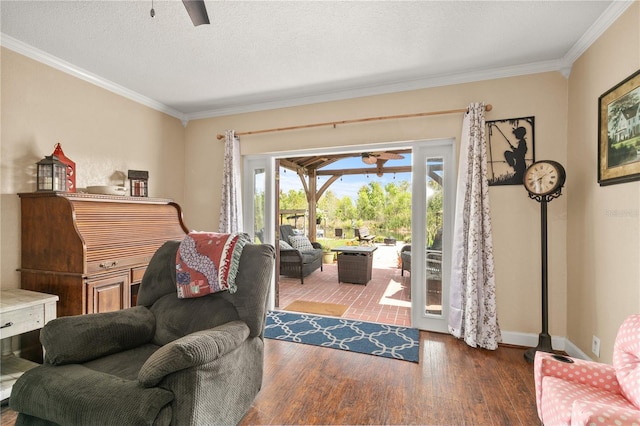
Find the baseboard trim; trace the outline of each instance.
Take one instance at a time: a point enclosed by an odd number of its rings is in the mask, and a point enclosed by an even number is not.
[[[539,339],[539,334],[506,331],[502,331],[502,337],[503,343],[517,346],[528,347],[536,347]],[[565,337],[551,336],[553,349],[564,351],[565,349]]]
[[[502,331],[502,342],[505,344],[526,347],[536,347],[539,339],[539,334],[506,331]],[[591,361],[591,358],[572,342],[564,337],[556,336],[551,336],[553,350],[563,351],[572,357]]]
[[[571,341],[567,339],[566,342],[566,348],[565,350],[569,356],[576,358],[577,358],[585,360],[592,361],[594,360],[585,353]]]

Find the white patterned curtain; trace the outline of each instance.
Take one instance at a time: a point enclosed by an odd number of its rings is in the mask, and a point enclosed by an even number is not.
[[[224,233],[229,233],[242,232],[242,222],[243,218],[242,211],[241,182],[240,153],[239,140],[235,135],[235,130],[229,130],[225,132],[225,147],[222,186],[222,195],[219,226],[219,232]]]
[[[488,184],[486,176],[487,164],[485,129],[485,103],[471,103],[464,118],[462,131],[459,163],[452,256],[452,266],[450,288],[451,296],[449,320],[449,332],[458,338],[463,338],[469,346],[495,350],[501,338],[496,311],[495,284]]]

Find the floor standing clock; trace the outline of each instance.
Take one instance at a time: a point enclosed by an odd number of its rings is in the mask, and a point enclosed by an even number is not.
[[[561,191],[566,179],[566,174],[562,165],[554,161],[545,160],[533,163],[525,172],[523,182],[524,186],[528,192],[529,197],[539,202],[541,207],[541,252],[542,274],[542,330],[539,335],[539,339],[537,347],[528,349],[524,355],[525,359],[529,362],[533,362],[537,351],[549,352],[553,353],[551,338],[548,332],[548,264],[547,241],[547,203],[561,195]]]

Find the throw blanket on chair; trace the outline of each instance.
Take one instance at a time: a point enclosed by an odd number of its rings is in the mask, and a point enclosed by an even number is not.
[[[182,241],[176,255],[176,281],[178,298],[191,298],[204,296],[211,293],[227,290],[231,293],[235,293],[236,289],[235,278],[237,274],[240,258],[243,248],[249,241],[248,236],[242,233],[225,234],[221,233],[191,232]]]

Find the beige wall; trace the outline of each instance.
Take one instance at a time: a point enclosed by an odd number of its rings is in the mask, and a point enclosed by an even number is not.
[[[566,164],[567,80],[558,72],[510,78],[290,108],[192,121],[187,125],[186,148],[186,191],[184,208],[190,215],[189,225],[199,229],[217,229],[220,194],[219,184],[222,162],[223,144],[214,137],[226,129],[242,131],[375,116],[463,108],[473,101],[484,101],[493,105],[493,110],[487,114],[487,119],[503,119],[527,116],[536,116],[535,147],[537,159],[554,159]],[[521,186],[490,188],[500,323],[503,330],[537,334],[540,330],[540,205],[529,199]],[[359,124],[241,137],[242,154],[252,154],[326,147],[420,139],[459,138],[463,114],[450,115]],[[566,332],[566,197],[562,197],[549,205],[550,239],[550,333],[563,337]]]
[[[640,181],[602,187],[597,184],[598,97],[632,74],[640,68],[640,3],[636,2],[575,63],[570,77],[569,92],[568,149],[568,176],[567,187],[568,213],[567,264],[568,273],[567,338],[593,358],[597,358],[591,352],[592,335],[597,335],[601,340],[601,361],[611,363],[616,330],[627,315],[640,312]]]
[[[182,204],[188,227],[204,230],[217,229],[223,149],[215,135],[231,128],[240,131],[365,117],[461,108],[473,101],[484,101],[495,106],[487,115],[488,120],[534,115],[536,119],[536,159],[554,159],[564,164],[569,175],[563,196],[549,204],[550,334],[565,337],[590,357],[591,337],[594,333],[602,339],[602,360],[610,363],[614,335],[624,316],[640,310],[640,181],[600,188],[596,181],[597,147],[597,97],[640,67],[640,4],[635,3],[574,65],[569,81],[556,72],[510,78],[193,121],[185,128],[173,118],[106,91],[5,49],[2,50],[1,147],[1,196],[1,288],[19,287],[19,200],[15,193],[34,190],[35,163],[53,150],[54,142],[61,142],[66,154],[78,163],[78,186],[108,183],[115,170],[149,169],[151,196],[170,197]],[[500,323],[503,331],[537,334],[540,330],[539,204],[529,199],[521,186],[490,188]],[[462,116],[451,115],[350,125],[241,138],[242,154],[249,154],[418,139],[459,138]]]
[[[1,242],[1,288],[15,288],[20,286],[19,275],[16,270],[20,265],[20,205],[17,193],[35,191],[35,163],[53,152],[55,142],[60,142],[66,155],[76,162],[78,187],[123,183],[116,176],[117,170],[126,174],[129,169],[149,170],[149,196],[172,198],[182,204],[184,189],[184,127],[179,120],[103,89],[3,48],[1,55],[1,172],[0,176]]]

